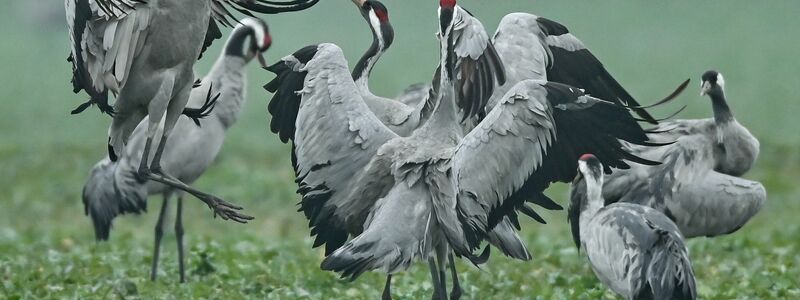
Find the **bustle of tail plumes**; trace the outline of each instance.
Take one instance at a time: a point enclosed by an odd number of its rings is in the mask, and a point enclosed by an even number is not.
[[[114,217],[130,213],[138,214],[146,211],[147,189],[144,183],[139,182],[133,172],[118,172],[118,163],[105,158],[94,166],[83,189],[83,201],[86,215],[91,217],[94,226],[96,239],[101,241],[108,240]]]
[[[487,233],[487,241],[493,246],[501,250],[504,255],[512,258],[524,261],[528,261],[532,259],[532,257],[524,241],[523,242],[508,220],[504,220],[498,224],[495,228]]]
[[[645,293],[650,292],[653,299],[696,299],[696,285],[695,278],[686,248],[681,238],[677,233],[658,230],[660,237],[656,243],[655,248],[663,250],[654,252],[648,269],[647,284],[649,288],[645,288]]]

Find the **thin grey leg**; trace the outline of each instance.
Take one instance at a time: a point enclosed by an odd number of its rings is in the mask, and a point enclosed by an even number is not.
[[[441,281],[436,263],[434,257],[429,257],[428,262],[431,274],[433,287],[434,289],[434,293],[432,297],[433,300],[446,300],[445,295],[446,297],[446,290],[441,290],[442,284],[441,286]]]
[[[185,283],[185,266],[184,249],[183,238],[184,234],[184,230],[182,222],[182,205],[183,195],[179,193],[177,199],[177,210],[176,214],[175,227],[174,226],[176,236],[178,252],[180,283]]]
[[[142,183],[147,181],[151,172],[150,171],[147,163],[149,158],[149,154],[152,143],[152,138],[148,137],[146,140],[145,148],[144,148],[139,167],[137,174],[137,180]]]
[[[458,276],[455,263],[453,254],[449,252],[448,256],[448,260],[450,265],[453,283],[453,287],[450,296],[450,300],[457,300],[461,298],[463,291],[459,283]]]
[[[152,172],[160,174],[163,173],[161,169],[160,162],[165,146],[167,142],[167,136],[163,135],[162,136],[158,145],[152,161],[150,165],[150,169]]]
[[[392,299],[390,290],[391,284],[392,275],[387,275],[387,277],[384,289],[382,295],[382,300],[390,300]]]
[[[165,215],[168,205],[168,200],[165,194],[163,202],[155,228],[155,235],[154,252],[152,260],[151,276],[151,280],[155,282],[157,275],[158,264],[160,253],[160,248],[161,240],[163,236],[163,226]]]

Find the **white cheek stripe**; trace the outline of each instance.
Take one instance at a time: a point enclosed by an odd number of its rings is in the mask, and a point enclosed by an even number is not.
[[[265,40],[265,33],[261,24],[257,21],[253,19],[249,18],[244,18],[246,19],[240,20],[241,24],[236,26],[238,27],[242,25],[252,28],[255,33],[256,42],[259,48],[265,48],[264,42],[265,44],[264,38]]]
[[[384,48],[383,47],[383,38],[381,28],[381,24],[379,19],[375,13],[374,10],[370,10],[369,13],[369,17],[370,23],[374,30],[378,38],[380,49]]]

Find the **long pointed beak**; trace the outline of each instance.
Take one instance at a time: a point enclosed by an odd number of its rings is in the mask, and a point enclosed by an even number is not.
[[[701,90],[700,95],[703,96],[707,95],[708,92],[711,87],[711,86],[710,82],[706,81],[703,81],[701,84]]]
[[[353,3],[360,8],[361,7],[363,7],[363,4],[367,1],[365,0],[352,0]]]
[[[269,65],[267,63],[263,55],[263,52],[259,52],[256,54],[257,60],[258,58],[259,63],[264,69],[268,68]]]

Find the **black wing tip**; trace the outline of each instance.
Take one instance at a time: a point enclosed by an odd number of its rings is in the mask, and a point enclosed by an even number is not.
[[[210,86],[203,105],[199,108],[185,108],[181,113],[191,119],[196,126],[201,127],[201,120],[210,115],[213,111],[218,101],[221,96],[221,93],[217,93],[216,95],[212,97],[213,83]]]
[[[553,20],[543,17],[538,17],[537,22],[544,33],[549,36],[557,36],[570,33],[567,27]]]
[[[321,0],[294,0],[282,2],[262,0],[254,0],[256,1],[240,2],[235,2],[236,5],[244,9],[255,12],[267,14],[275,14],[301,11],[309,8],[317,4]]]
[[[297,71],[285,61],[281,61],[266,68],[277,75],[275,78],[264,86],[266,90],[274,94],[268,105],[268,110],[272,117],[270,125],[270,130],[274,133],[278,134],[282,142],[286,143],[290,140],[294,140],[295,124],[301,101],[301,96],[297,92],[302,90],[307,72],[303,71]],[[310,45],[300,49],[292,55],[299,63],[304,64],[308,63],[316,54],[318,50],[318,45]]]
[[[346,245],[344,249],[338,253],[330,255],[324,258],[320,265],[321,270],[336,272],[340,274],[340,278],[350,281],[353,281],[367,271],[371,270],[378,260],[377,258],[372,255],[366,255],[359,257],[355,256],[363,253],[373,247],[374,243],[368,243],[363,245],[355,246],[351,244]]]

